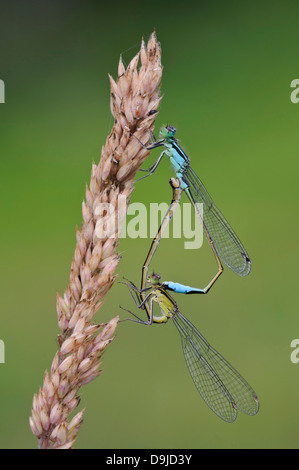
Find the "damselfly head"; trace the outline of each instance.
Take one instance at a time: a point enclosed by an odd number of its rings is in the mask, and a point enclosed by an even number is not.
[[[154,273],[151,273],[147,279],[147,282],[153,285],[155,285],[159,283],[161,279],[161,275],[157,274],[153,272]]]
[[[167,126],[162,128],[161,128],[160,132],[160,136],[165,139],[169,139],[173,138],[176,133],[176,128],[175,128],[172,126]]]

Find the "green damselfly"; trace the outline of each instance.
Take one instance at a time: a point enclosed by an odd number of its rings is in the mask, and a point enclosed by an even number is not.
[[[154,141],[152,145],[145,147],[149,150],[162,146],[166,147],[154,164],[147,170],[141,170],[149,173],[135,181],[138,181],[152,175],[157,168],[164,154],[168,155],[181,187],[185,192],[190,200],[197,214],[201,217],[197,204],[202,202],[203,206],[203,220],[205,224],[205,231],[209,233],[211,239],[221,261],[236,273],[241,276],[247,276],[251,269],[251,262],[248,254],[243,245],[225,218],[215,204],[200,179],[192,169],[190,165],[190,160],[181,147],[179,146],[175,137],[176,129],[170,125],[160,130],[160,139]]]
[[[236,419],[239,410],[249,415],[255,415],[259,409],[259,401],[255,392],[248,383],[229,363],[223,356],[212,347],[195,327],[180,311],[177,304],[167,291],[173,289],[168,286],[173,283],[160,283],[160,275],[153,274],[147,278],[148,287],[139,290],[131,280],[126,283],[138,308],[145,309],[149,320],[144,321],[128,309],[124,309],[133,315],[136,319],[129,318],[129,320],[148,325],[155,323],[164,324],[171,318],[181,336],[182,346],[187,365],[194,383],[202,398],[215,414],[225,421],[232,422]],[[153,312],[155,302],[160,306],[161,316],[155,316]],[[140,297],[142,293],[146,295],[144,300]],[[189,288],[186,286],[178,285],[182,288]]]

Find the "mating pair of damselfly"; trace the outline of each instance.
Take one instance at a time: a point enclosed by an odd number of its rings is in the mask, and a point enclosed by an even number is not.
[[[175,137],[176,130],[171,125],[160,130],[160,138],[146,149],[153,149],[163,145],[165,148],[155,163],[147,170],[148,174],[139,179],[152,175],[158,166],[164,154],[168,155],[176,174],[177,180],[172,179],[170,183],[173,189],[173,199],[157,233],[152,243],[142,269],[142,278],[140,290],[131,280],[126,283],[138,308],[145,310],[148,318],[144,321],[132,312],[128,310],[135,318],[129,320],[148,325],[155,323],[165,323],[171,318],[181,336],[183,351],[192,378],[200,394],[209,407],[221,418],[228,422],[232,422],[236,419],[238,409],[249,415],[255,415],[259,408],[259,401],[254,391],[246,381],[205,339],[194,326],[180,311],[174,299],[169,295],[169,291],[187,294],[206,294],[221,274],[223,270],[222,262],[238,274],[242,276],[249,274],[251,266],[249,257],[243,245],[226,220],[214,203],[201,181],[190,167],[190,160],[178,144]],[[180,200],[182,191],[186,193],[199,217],[207,239],[214,253],[218,266],[218,272],[204,289],[195,288],[172,282],[160,282],[160,276],[154,273],[148,276],[149,265],[158,247],[164,232],[169,223]],[[154,316],[154,303],[159,305],[161,312],[160,316]],[[199,210],[197,203],[203,204],[203,212]]]

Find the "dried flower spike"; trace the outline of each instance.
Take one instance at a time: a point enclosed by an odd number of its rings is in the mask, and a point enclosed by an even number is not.
[[[69,415],[78,406],[80,399],[78,394],[81,386],[96,378],[100,373],[101,358],[106,348],[111,341],[118,322],[118,317],[112,319],[105,325],[97,325],[91,321],[114,282],[116,269],[120,259],[117,253],[119,226],[115,227],[114,238],[110,238],[113,226],[112,219],[118,211],[118,221],[123,221],[132,191],[133,178],[149,153],[139,142],[148,143],[150,133],[153,129],[158,107],[161,99],[159,87],[162,73],[160,45],[154,32],[147,45],[142,41],[140,52],[134,57],[126,70],[120,57],[118,68],[118,78],[115,82],[110,75],[111,97],[111,109],[115,122],[103,148],[99,165],[93,165],[90,184],[86,191],[86,200],[82,206],[83,223],[80,231],[76,229],[76,238],[77,242],[71,268],[69,284],[63,297],[57,295],[57,304],[58,324],[61,331],[58,340],[59,348],[53,360],[50,373],[45,372],[43,386],[34,397],[30,422],[32,432],[37,437],[40,448],[66,449],[72,447],[83,420],[83,409],[70,421]],[[115,212],[110,217],[102,209],[107,202],[113,206]],[[99,228],[106,229],[104,238],[99,238]],[[118,207],[119,196],[126,202]],[[142,64],[138,70],[139,59]]]

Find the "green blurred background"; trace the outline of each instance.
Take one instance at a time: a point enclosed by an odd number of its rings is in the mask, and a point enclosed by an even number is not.
[[[298,283],[298,257],[295,242],[298,235],[298,160],[299,106],[290,102],[291,80],[298,78],[299,6],[296,1],[208,2],[171,2],[19,1],[0,2],[0,77],[6,84],[6,103],[0,105],[1,204],[1,299],[0,338],[5,342],[6,362],[0,365],[0,448],[34,448],[38,445],[27,424],[33,395],[42,383],[44,370],[50,367],[55,351],[58,331],[56,313],[56,290],[62,295],[67,284],[75,243],[75,226],[81,224],[81,205],[93,161],[98,162],[101,148],[113,123],[110,113],[108,71],[116,78],[120,52],[127,64],[138,50],[142,35],[147,39],[155,27],[162,47],[164,97],[155,128],[168,123],[176,126],[181,144],[192,159],[192,165],[244,243],[253,261],[252,273],[246,278],[240,278],[227,270],[207,297],[175,296],[181,309],[208,339],[248,380],[260,397],[261,407],[257,416],[249,417],[240,413],[236,423],[228,425],[215,416],[200,398],[188,373],[177,332],[171,323],[150,328],[127,322],[119,325],[116,338],[105,354],[101,377],[82,389],[81,408],[86,407],[85,420],[76,444],[77,448],[298,448],[299,366],[290,362],[291,340],[299,336]],[[215,262],[207,246],[197,252],[183,251],[183,240],[163,240],[153,266],[166,279],[201,286],[206,284],[215,270]],[[154,176],[137,185],[131,201],[144,203],[169,201],[171,196],[167,181],[173,174],[166,159]],[[150,244],[150,239],[122,239],[120,247],[123,257],[117,273],[139,282],[141,267]],[[132,302],[124,286],[116,283],[96,317],[100,323],[118,314],[125,317],[118,304],[132,309]],[[145,167],[159,155],[157,151],[152,153]]]

